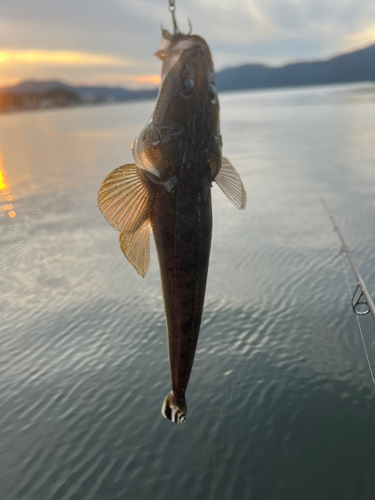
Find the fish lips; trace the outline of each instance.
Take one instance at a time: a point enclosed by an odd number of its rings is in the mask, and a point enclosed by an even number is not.
[[[180,59],[181,55],[186,51],[200,43],[198,38],[194,36],[188,36],[190,37],[182,36],[176,36],[169,39],[163,36],[158,49],[154,55],[163,61],[162,74],[162,80],[168,72],[177,64]]]

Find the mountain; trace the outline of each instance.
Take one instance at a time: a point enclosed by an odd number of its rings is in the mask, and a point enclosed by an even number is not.
[[[291,64],[280,67],[272,67],[260,64],[248,64],[237,67],[224,69],[216,74],[216,82],[218,90],[233,90],[312,85],[318,85],[342,83],[375,81],[375,44],[364,49],[334,57],[325,61],[303,62]]]
[[[272,67],[260,64],[247,64],[237,67],[225,69],[216,73],[216,83],[219,91],[267,88],[359,82],[375,82],[375,44],[366,48],[353,52],[340,55],[324,61],[302,62],[287,65],[280,67]],[[72,86],[56,81],[26,81],[14,86],[0,89],[0,111],[11,111],[15,110],[73,106],[85,104],[155,98],[157,94],[157,89],[134,91],[118,87],[106,87]]]
[[[108,102],[155,98],[157,94],[157,89],[132,91],[118,87],[101,87],[79,86],[72,86],[56,81],[25,81],[17,85],[0,89],[0,112],[3,111],[42,109],[58,107],[66,107],[87,104],[94,104]]]
[[[41,95],[57,89],[74,93],[83,101],[96,101],[101,100],[108,101],[116,101],[136,99],[142,99],[154,97],[158,94],[156,89],[148,90],[142,90],[134,91],[118,87],[103,87],[81,86],[71,86],[58,81],[26,81],[14,86],[1,88],[0,93],[4,95],[15,95],[36,94]]]

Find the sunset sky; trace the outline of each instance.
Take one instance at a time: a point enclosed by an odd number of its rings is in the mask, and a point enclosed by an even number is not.
[[[160,23],[170,29],[171,23],[168,0],[0,0],[0,87],[28,79],[48,80],[56,79],[75,84],[99,84],[137,88],[155,84],[159,82],[160,62],[153,55],[158,46],[160,35]],[[262,62],[276,65],[297,60],[308,60],[328,57],[341,52],[353,50],[375,43],[375,0],[176,0],[177,16],[181,31],[188,31],[187,16],[192,20],[193,32],[205,37],[211,48],[217,69],[249,62]]]

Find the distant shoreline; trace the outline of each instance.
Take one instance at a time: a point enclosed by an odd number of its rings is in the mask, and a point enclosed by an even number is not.
[[[340,55],[327,60],[308,62],[301,62],[290,64],[280,67],[272,67],[260,64],[247,64],[236,67],[225,69],[216,73],[216,84],[218,92],[223,92],[276,89],[362,83],[375,84],[375,44],[366,48],[349,53]],[[157,96],[158,89],[146,90],[131,90],[119,87],[105,87],[71,86],[58,81],[26,81],[12,87],[7,87],[0,89],[0,113],[46,109],[53,109],[110,103],[126,102],[153,99]]]
[[[304,85],[283,87],[254,88],[250,89],[223,90],[219,91],[219,95],[228,94],[255,93],[299,90],[318,89],[320,88],[325,89],[329,87],[333,89],[363,87],[363,90],[373,90],[375,95],[375,81],[364,82],[360,82],[350,82],[327,84]],[[156,97],[149,97],[147,98],[131,99],[120,101],[109,101],[97,103],[85,103],[67,106],[59,106],[44,108],[36,108],[32,109],[28,108],[11,110],[0,110],[0,115],[10,115],[25,112],[40,112],[62,110],[67,110],[81,108],[90,108],[111,105],[116,105],[145,102],[154,100]]]

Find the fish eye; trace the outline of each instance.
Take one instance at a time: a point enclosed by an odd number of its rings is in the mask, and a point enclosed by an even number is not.
[[[193,90],[194,86],[194,81],[190,78],[187,77],[182,79],[182,85],[184,92],[189,93]]]
[[[208,88],[207,89],[208,93],[208,97],[211,103],[214,104],[216,103],[217,95],[216,88],[212,83],[208,84]]]

